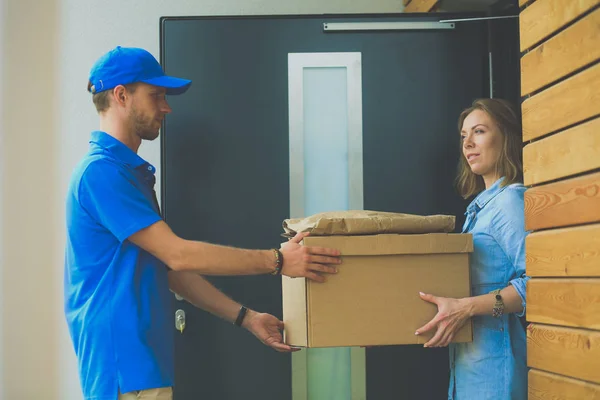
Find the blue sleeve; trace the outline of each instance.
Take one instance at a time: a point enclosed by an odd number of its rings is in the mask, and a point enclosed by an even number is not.
[[[100,224],[111,232],[118,240],[122,242],[133,234],[153,224],[161,219],[160,215],[153,209],[152,203],[135,184],[134,177],[124,167],[104,159],[100,159],[92,162],[88,165],[79,182],[78,197],[81,206]]]
[[[513,270],[513,277],[509,282],[516,290],[522,301],[523,311],[516,315],[520,317],[525,316],[526,304],[526,285],[529,278],[526,274],[525,249],[525,240],[527,233],[525,229],[524,206],[524,197],[525,187],[520,186],[506,188],[499,203],[499,209],[494,219],[492,231],[495,239],[512,264]]]

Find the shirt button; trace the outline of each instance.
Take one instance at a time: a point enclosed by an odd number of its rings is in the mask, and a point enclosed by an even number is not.
[[[151,171],[152,171],[152,167],[150,166],[148,166],[148,170]]]

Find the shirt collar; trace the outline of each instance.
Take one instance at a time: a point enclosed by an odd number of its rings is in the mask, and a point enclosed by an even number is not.
[[[501,183],[502,183],[505,177],[501,177],[489,188],[482,192],[472,201],[467,210],[467,212],[471,211],[475,208],[480,211],[486,205],[495,197],[504,190],[506,186],[501,187]]]
[[[98,146],[110,152],[115,158],[132,167],[133,168],[137,168],[146,165],[151,168],[147,170],[155,173],[155,168],[124,144],[122,142],[103,131],[93,131],[91,134],[90,145],[91,147]]]

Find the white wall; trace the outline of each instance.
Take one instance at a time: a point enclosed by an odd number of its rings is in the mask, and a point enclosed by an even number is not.
[[[4,50],[0,47],[3,76],[0,99],[3,103],[0,134],[1,146],[0,172],[10,170],[0,182],[0,218],[2,228],[0,235],[0,369],[0,400],[73,400],[81,398],[75,359],[62,314],[62,280],[64,233],[64,214],[63,201],[71,169],[86,150],[89,132],[97,127],[97,117],[86,89],[88,69],[101,54],[118,45],[144,47],[158,57],[159,21],[160,16],[355,13],[375,13],[398,12],[402,10],[402,0],[116,0],[91,1],[70,0],[0,0],[6,7],[0,18]],[[159,167],[159,145],[157,141],[141,146],[140,155]]]
[[[57,347],[61,325],[58,275],[60,270],[57,264],[61,251],[61,206],[58,200],[59,174],[57,169],[58,149],[58,100],[61,96],[57,79],[57,43],[58,25],[56,0],[4,0],[4,11],[1,25],[3,31],[2,76],[2,113],[0,118],[3,145],[2,168],[5,172],[2,184],[2,285],[0,292],[2,299],[2,359],[4,368],[0,384],[3,399],[11,400],[57,398],[58,378]]]

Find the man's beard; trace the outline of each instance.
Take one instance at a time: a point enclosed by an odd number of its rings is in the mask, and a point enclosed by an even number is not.
[[[152,127],[153,120],[148,121],[145,117],[136,111],[135,107],[132,111],[133,126],[136,133],[142,140],[147,140],[152,141],[156,139],[159,135],[159,130]]]

